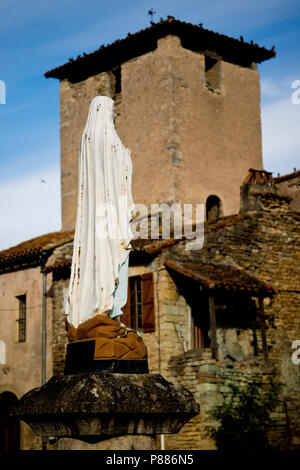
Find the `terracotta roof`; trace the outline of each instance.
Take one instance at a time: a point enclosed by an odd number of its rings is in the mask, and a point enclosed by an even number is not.
[[[23,243],[17,246],[4,251],[0,253],[0,273],[3,269],[2,266],[5,256],[10,257],[24,255],[28,258],[35,253],[34,246],[41,242],[49,240],[52,235],[54,239],[54,244],[47,246],[42,249],[38,248],[38,252],[65,244],[73,241],[74,231],[68,232],[57,232],[53,234],[49,234]],[[186,239],[176,239],[172,238],[166,239],[133,239],[131,243],[132,245],[132,252],[137,256],[146,256],[154,254],[166,248],[170,248],[181,243],[185,243]],[[227,216],[211,220],[204,223],[206,233],[217,231],[234,225],[240,221],[252,220],[257,214],[243,213]],[[68,248],[68,253],[61,253],[48,259],[44,269],[45,272],[51,271],[55,269],[62,269],[70,267],[72,259]],[[293,211],[293,216],[296,221],[300,220],[300,212]],[[289,201],[289,197],[280,195],[275,197]],[[65,238],[63,234],[67,234]],[[24,254],[23,250],[27,251]],[[271,197],[267,195],[266,198]]]
[[[244,270],[234,267],[226,265],[216,265],[197,262],[186,262],[167,259],[164,264],[169,268],[189,278],[191,278],[197,281],[205,288],[214,290],[219,289],[235,292],[246,292],[254,296],[272,296],[274,293],[272,287],[247,274]]]
[[[260,170],[252,169],[253,168],[249,169],[249,172],[243,183],[244,184],[259,184],[267,186],[268,186],[274,183],[273,182],[272,173],[264,170]]]
[[[131,244],[132,246],[132,252],[130,253],[140,256],[139,253],[143,255],[150,255],[156,253],[164,248],[169,247],[179,242],[180,240],[170,238],[165,240],[138,239],[132,240]],[[44,272],[56,271],[63,270],[70,267],[72,262],[72,256],[70,256],[70,251],[69,246],[65,253],[58,253],[54,252],[49,258],[42,270]],[[73,236],[70,241],[71,243],[73,240]]]
[[[167,238],[169,239],[136,239],[132,240],[131,245],[132,243],[132,249],[135,251],[143,251],[147,253],[147,254],[151,254],[156,252],[159,251],[164,248],[169,247],[179,242],[180,240],[172,238]]]
[[[72,240],[74,235],[74,231],[60,231],[56,232],[50,233],[25,241],[17,245],[4,250],[0,252],[0,272],[4,272],[24,268],[31,266],[37,266],[42,264],[42,258],[44,254],[48,255],[57,247]]]
[[[151,255],[157,253],[165,248],[168,248],[186,241],[185,239],[175,239],[171,237],[167,239],[150,239],[152,238],[144,239],[140,238],[132,240],[131,244],[133,253],[138,256],[143,255]],[[237,220],[251,217],[247,213],[243,213],[225,217],[205,222],[205,230],[217,230],[234,224]],[[70,267],[72,260],[69,255],[65,256],[63,254],[56,257],[50,257],[43,270],[44,272],[48,272],[54,270],[64,269]],[[73,241],[74,232],[70,232],[70,239],[67,241]]]
[[[277,183],[281,183],[281,182],[296,178],[300,176],[300,170],[297,170],[291,173],[274,178],[274,182]]]
[[[174,239],[171,234],[171,237],[167,239],[141,239],[134,239],[132,242],[132,246],[135,251],[144,251],[150,254],[157,252],[166,247],[170,247],[186,240],[185,236],[181,239]],[[253,214],[246,212],[241,213],[227,216],[225,216],[207,221],[204,221],[204,228],[205,232],[218,230],[233,225],[237,222],[241,220],[251,219],[253,216]],[[191,228],[194,234],[195,227],[195,223]],[[159,231],[159,236],[161,236],[161,228]]]
[[[209,51],[225,61],[248,67],[254,62],[257,63],[270,59],[276,55],[274,47],[270,50],[256,44],[244,42],[242,36],[239,40],[203,28],[202,26],[184,22],[177,20],[169,16],[167,20],[162,20],[158,23],[154,23],[149,27],[134,34],[129,33],[127,37],[121,40],[118,40],[107,46],[102,45],[99,49],[91,53],[79,56],[74,60],[69,58],[69,62],[44,73],[47,78],[51,77],[60,79],[61,80],[67,78],[72,81],[78,81],[100,72],[111,70],[118,65],[155,49],[157,44],[157,40],[170,34],[180,36],[183,47],[194,51],[201,52]]]

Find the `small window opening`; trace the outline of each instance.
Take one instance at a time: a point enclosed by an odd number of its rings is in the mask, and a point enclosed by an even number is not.
[[[18,341],[21,342],[25,342],[26,340],[26,295],[22,295],[17,297],[17,298],[19,302],[19,317],[17,321],[18,321],[19,332]]]
[[[218,356],[220,360],[228,358],[232,360],[243,360],[247,357],[262,355],[262,345],[256,331],[257,327],[256,322],[257,311],[253,300],[244,294],[217,292],[214,295],[214,301],[216,321],[216,329]],[[192,349],[213,348],[212,337],[209,301],[209,293],[204,291],[201,293],[194,291],[193,295],[192,310]]]
[[[122,322],[127,326],[134,329],[142,329],[144,333],[153,332],[155,319],[154,310],[153,273],[145,273],[145,274],[129,277],[128,282],[128,291],[127,302],[123,309]]]
[[[211,345],[210,334],[210,330],[209,317],[207,313],[207,309],[203,308],[203,303],[201,308],[197,310],[192,312],[193,325],[192,332],[192,349],[198,349],[209,348]]]
[[[213,91],[216,89],[220,87],[220,61],[209,56],[205,56],[205,69],[206,85],[209,90]]]
[[[121,66],[118,66],[112,70],[112,72],[114,79],[114,97],[120,93],[121,93]]]
[[[206,218],[208,221],[210,220],[219,218],[221,215],[221,203],[220,198],[214,195],[212,195],[207,198],[206,205]]]
[[[138,276],[130,279],[130,306],[131,328],[142,328],[142,310],[141,287],[141,278],[142,277]]]

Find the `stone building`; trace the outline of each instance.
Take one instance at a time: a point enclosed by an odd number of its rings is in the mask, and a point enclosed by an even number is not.
[[[190,389],[201,406],[201,414],[186,424],[179,434],[158,438],[158,446],[164,445],[166,449],[212,449],[215,445],[206,435],[205,427],[210,421],[210,409],[223,403],[232,382],[242,386],[257,375],[263,383],[276,365],[285,386],[274,414],[270,438],[275,447],[290,449],[300,449],[299,390],[299,367],[291,362],[292,342],[300,338],[299,287],[300,277],[299,267],[300,249],[299,225],[300,215],[294,205],[298,195],[296,186],[286,196],[284,182],[262,170],[259,75],[256,64],[275,56],[275,52],[209,31],[201,27],[180,22],[170,17],[148,28],[50,71],[45,76],[60,79],[62,231],[36,238],[0,253],[0,339],[6,344],[6,362],[0,366],[0,410],[3,430],[6,418],[2,402],[14,399],[53,375],[63,374],[67,340],[64,328],[63,301],[70,274],[76,205],[78,148],[90,101],[97,93],[115,98],[117,109],[116,128],[123,142],[132,150],[133,168],[133,195],[136,203],[205,203],[207,219],[204,229],[204,247],[200,250],[189,250],[186,239],[139,238],[133,241],[129,271],[129,299],[124,312],[125,324],[141,329],[148,351],[150,372],[157,373]],[[21,448],[41,448],[42,444],[22,422]],[[10,445],[16,445],[17,423],[10,423]],[[20,341],[24,332],[24,311],[27,319],[26,341]]]
[[[289,195],[292,199],[291,205],[295,210],[300,211],[300,170],[295,170],[294,172],[274,178],[274,181],[280,192]]]
[[[134,168],[133,191],[135,203],[205,203],[210,196],[216,196],[219,201],[221,215],[233,214],[239,211],[239,188],[249,168],[262,169],[262,157],[259,72],[256,65],[275,56],[275,52],[209,31],[201,27],[181,22],[170,18],[92,53],[86,54],[46,73],[46,77],[60,79],[61,170],[62,229],[74,228],[77,196],[77,164],[79,144],[91,99],[100,93],[116,99],[117,109],[116,129],[125,146],[132,150]]]
[[[0,313],[0,338],[5,349],[0,365],[0,441],[1,449],[6,448],[13,449],[17,447],[23,449],[40,448],[41,443],[26,424],[22,423],[20,431],[19,424],[9,422],[7,414],[8,405],[31,389],[39,386],[53,375],[52,370],[52,302],[51,293],[52,279],[41,272],[41,268],[55,248],[73,240],[73,232],[60,232],[44,235],[22,243],[17,246],[4,250],[0,254],[0,294],[1,298]],[[43,311],[45,319],[43,323]]]

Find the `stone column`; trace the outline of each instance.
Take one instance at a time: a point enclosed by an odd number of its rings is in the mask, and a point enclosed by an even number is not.
[[[156,450],[156,436],[142,436],[122,436],[114,438],[103,440],[96,443],[90,443],[77,439],[67,438],[63,438],[59,439],[58,450]]]

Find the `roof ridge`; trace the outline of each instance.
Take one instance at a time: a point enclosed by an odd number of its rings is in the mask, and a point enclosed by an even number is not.
[[[245,52],[251,53],[248,58],[252,58],[251,62],[261,62],[275,56],[276,55],[274,47],[269,50],[252,42],[244,42],[242,36],[238,39],[203,28],[201,24],[196,25],[170,17],[157,23],[153,23],[148,27],[138,31],[132,34],[128,33],[127,37],[116,40],[106,46],[102,45],[96,50],[87,54],[84,53],[75,59],[69,59],[69,62],[48,71],[44,74],[46,78],[52,77],[61,79],[70,77],[72,74],[77,75],[81,65],[80,62],[85,65],[93,60],[96,55],[97,59],[97,66],[101,68],[99,64],[99,55],[103,55],[103,63],[102,67],[105,71],[105,65],[113,67],[133,57],[146,53],[148,49],[153,50],[153,41],[172,33],[190,33],[195,40],[194,34],[199,34],[212,42],[214,47],[218,45],[222,42],[230,42],[227,52],[228,57],[242,51],[243,61]],[[131,50],[129,54],[124,52],[126,43],[131,45],[137,40],[138,44],[137,50]],[[112,64],[114,59],[113,55],[115,49],[118,49],[118,63]],[[147,47],[144,47],[146,38],[148,41]],[[81,69],[81,75],[85,75]],[[100,73],[100,71],[94,73]]]
[[[300,170],[294,170],[293,172],[273,178],[273,181],[276,183],[283,181],[285,181],[291,179],[295,177],[300,176]]]
[[[0,263],[5,260],[6,261],[11,258],[15,258],[19,256],[26,256],[27,253],[36,253],[40,251],[47,250],[51,249],[70,240],[74,236],[74,231],[70,230],[66,231],[60,230],[62,231],[51,232],[26,240],[18,244],[5,249],[0,252]],[[55,241],[55,236],[58,237]],[[62,236],[67,235],[64,237]]]

